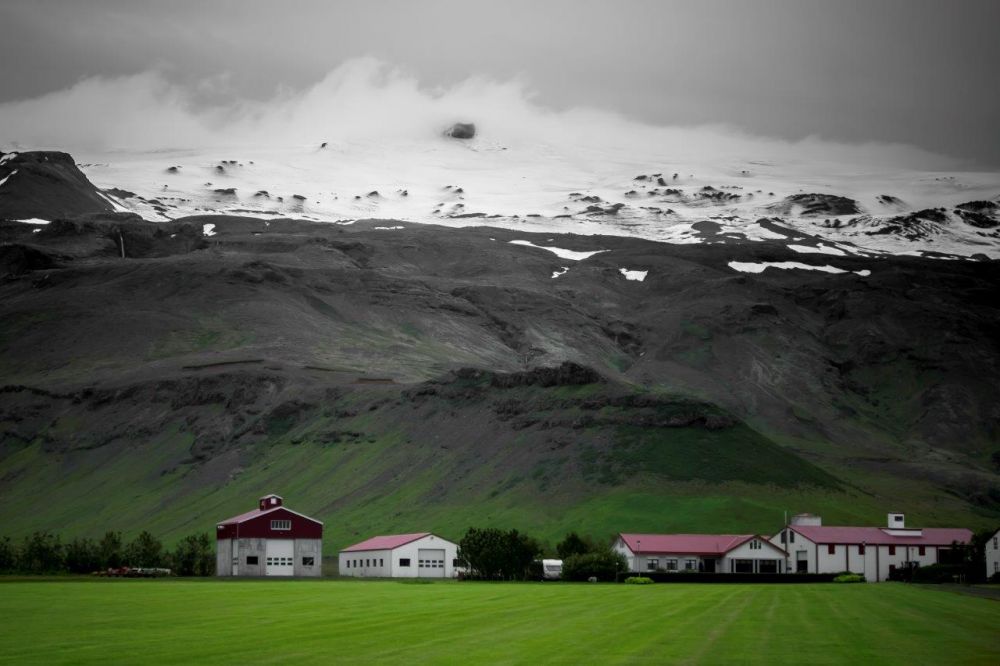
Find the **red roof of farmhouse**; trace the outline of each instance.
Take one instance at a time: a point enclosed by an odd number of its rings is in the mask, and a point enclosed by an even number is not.
[[[255,518],[276,512],[285,511],[299,516],[309,521],[314,522],[319,524],[323,524],[323,522],[282,506],[276,506],[263,510],[257,509],[234,516],[218,523],[218,525],[229,525],[242,523]]]
[[[896,529],[880,527],[814,526],[792,525],[791,529],[815,543],[830,544],[910,545],[929,545],[946,546],[954,542],[969,543],[972,537],[972,531],[962,528],[916,528]],[[909,534],[891,534],[894,532],[909,532]]]
[[[717,534],[623,534],[619,535],[633,553],[656,553],[698,555],[721,555],[758,536],[751,534],[739,535]],[[768,540],[760,537],[764,541]]]
[[[340,552],[383,550],[391,550],[424,537],[428,536],[432,533],[425,532],[409,534],[376,536],[364,541],[345,548]]]

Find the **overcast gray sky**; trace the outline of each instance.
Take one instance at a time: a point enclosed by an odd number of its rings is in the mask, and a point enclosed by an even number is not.
[[[636,119],[661,124],[728,123],[752,132],[796,140],[813,134],[830,140],[900,142],[1000,167],[1000,86],[996,85],[1000,51],[1000,0],[750,0],[673,2],[666,0],[493,0],[384,0],[295,2],[268,0],[236,0],[155,2],[151,0],[0,0],[0,102],[20,100],[65,88],[86,77],[127,75],[155,69],[175,83],[200,87],[201,101],[207,105],[235,96],[266,100],[280,88],[303,89],[348,59],[370,55],[401,67],[427,86],[449,85],[475,74],[502,79],[521,75],[540,103],[558,109],[583,105],[618,111]]]

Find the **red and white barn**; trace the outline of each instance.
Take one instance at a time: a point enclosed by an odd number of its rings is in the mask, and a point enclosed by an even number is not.
[[[886,527],[823,526],[820,516],[801,514],[793,517],[789,525],[770,540],[788,551],[787,569],[791,572],[814,573],[836,573],[847,571],[863,575],[870,582],[886,581],[893,571],[904,567],[925,566],[948,561],[954,544],[966,544],[971,541],[972,531],[962,528],[906,528],[904,514],[889,513]]]
[[[217,526],[217,576],[320,576],[322,572],[322,522],[294,511],[283,506],[283,498],[273,493],[260,498],[258,509],[222,521]]]
[[[656,572],[757,573],[783,573],[787,554],[782,548],[769,542],[767,538],[752,534],[739,535],[719,534],[645,534],[621,533],[615,541],[613,549],[624,555],[632,572]]]
[[[340,576],[398,578],[453,578],[458,571],[457,544],[434,534],[422,533],[376,536],[341,550],[339,554],[339,572]]]

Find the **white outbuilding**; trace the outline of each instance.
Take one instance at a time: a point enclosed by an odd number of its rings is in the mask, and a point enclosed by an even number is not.
[[[886,527],[823,526],[820,517],[804,513],[793,517],[788,526],[773,537],[770,542],[788,551],[786,567],[790,573],[837,573],[847,571],[863,575],[870,582],[886,581],[897,570],[954,561],[955,548],[971,543],[972,531],[962,528],[915,528],[906,526],[904,514],[888,513]]]
[[[995,575],[1000,575],[1000,529],[986,542],[984,548],[985,552],[986,572],[987,579]]]
[[[458,545],[437,535],[426,533],[376,536],[341,550],[339,554],[339,572],[340,576],[395,578],[454,578],[458,568]]]

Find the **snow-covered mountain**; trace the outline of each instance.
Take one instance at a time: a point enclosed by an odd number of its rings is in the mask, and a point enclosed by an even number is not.
[[[771,161],[735,160],[722,165],[672,161],[669,156],[610,150],[565,149],[544,145],[504,145],[485,137],[464,141],[441,136],[419,141],[332,143],[285,148],[245,148],[81,155],[81,169],[121,207],[155,221],[211,212],[268,218],[289,217],[342,223],[367,217],[456,226],[486,225],[532,231],[633,236],[674,243],[787,240],[792,244],[814,238],[826,241],[826,252],[912,254],[1000,257],[1000,178],[996,173],[859,172],[843,164],[784,164]]]

